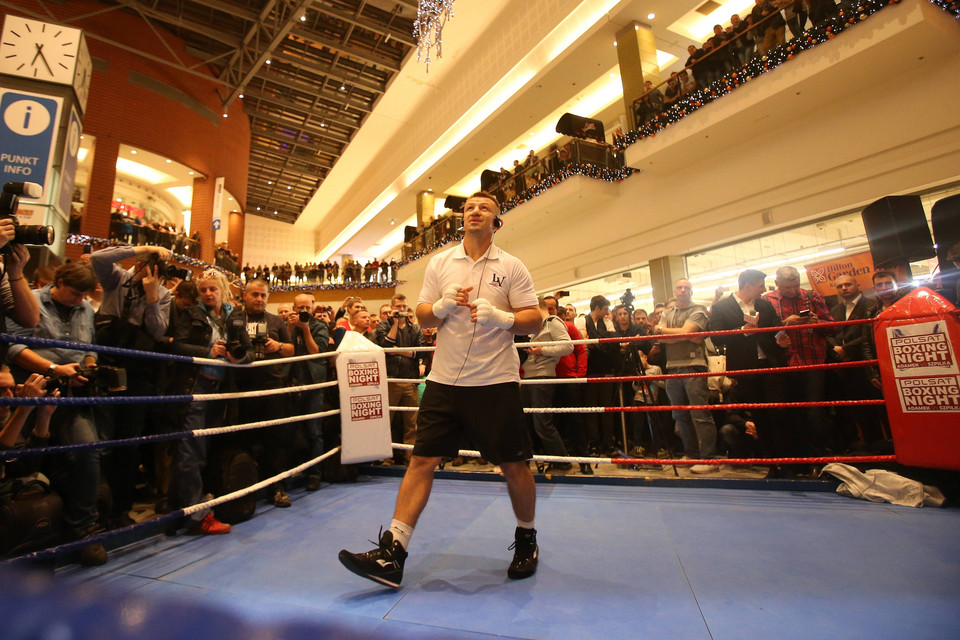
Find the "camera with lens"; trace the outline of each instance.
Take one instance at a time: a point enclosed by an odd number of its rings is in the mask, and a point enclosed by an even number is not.
[[[266,322],[256,323],[256,328],[254,334],[250,337],[254,352],[254,359],[258,361],[264,359],[265,355],[265,347],[268,337]]]
[[[230,317],[227,322],[226,333],[226,348],[231,357],[237,360],[241,360],[246,357],[247,349],[243,342],[243,338],[246,332],[246,321],[242,314],[238,314]]]
[[[165,279],[176,278],[183,280],[189,280],[193,274],[190,270],[172,265],[168,265],[165,261],[160,260],[158,254],[151,253],[144,262],[144,268],[152,270],[155,266],[157,276]]]
[[[302,323],[308,323],[312,316],[308,311],[299,311],[298,314],[299,321]]]
[[[56,383],[62,396],[102,397],[119,393],[127,390],[127,373],[125,368],[102,365],[94,367],[85,367],[78,370],[78,375],[87,379],[86,383],[77,386],[71,385],[71,378],[65,377],[57,378]]]
[[[397,319],[403,318],[407,316],[403,313],[398,311],[393,311],[391,315],[392,318]]]
[[[0,219],[11,219],[16,228],[14,240],[0,249],[0,254],[9,254],[12,250],[12,244],[35,245],[52,245],[55,239],[55,232],[52,226],[42,225],[20,225],[16,215],[19,205],[19,197],[22,196],[33,199],[42,197],[42,187],[36,183],[24,182],[6,182],[0,194]]]

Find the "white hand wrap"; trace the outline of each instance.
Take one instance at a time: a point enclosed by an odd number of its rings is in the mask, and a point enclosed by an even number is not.
[[[432,308],[434,316],[439,319],[443,319],[457,309],[457,297],[459,292],[462,287],[457,284],[449,286],[443,293],[442,297],[438,301],[434,303]]]
[[[484,326],[493,326],[504,330],[508,330],[512,328],[515,321],[515,313],[503,311],[493,306],[490,302],[483,298],[479,298],[474,301],[476,309],[477,322]]]

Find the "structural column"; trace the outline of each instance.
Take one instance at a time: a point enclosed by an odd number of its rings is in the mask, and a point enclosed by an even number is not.
[[[199,231],[201,246],[200,258],[210,264],[214,264],[214,231],[212,227],[216,180],[211,178],[195,178],[193,182],[193,188],[191,208],[191,232],[195,230]]]
[[[645,92],[644,82],[648,80],[655,86],[661,82],[660,70],[657,60],[656,44],[652,30],[648,25],[633,21],[616,34],[617,42],[617,51],[623,94],[624,108],[632,129],[637,127],[634,113],[633,102]]]
[[[81,233],[90,237],[108,238],[111,209],[116,179],[116,166],[120,143],[110,135],[98,135],[96,139],[93,162],[90,172],[82,215],[81,226]]]
[[[416,205],[418,229],[422,229],[428,225],[432,220],[435,210],[435,197],[433,192],[429,191],[422,191],[417,194]]]
[[[654,300],[659,303],[665,302],[673,296],[674,284],[678,279],[686,277],[685,264],[682,256],[664,256],[649,261],[649,266]]]

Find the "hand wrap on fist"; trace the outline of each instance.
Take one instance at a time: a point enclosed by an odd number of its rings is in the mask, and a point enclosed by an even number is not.
[[[474,301],[476,309],[476,318],[478,323],[484,326],[491,326],[506,330],[511,329],[515,321],[515,313],[503,311],[495,307],[487,300],[483,298],[479,298]]]
[[[453,312],[457,309],[457,297],[461,288],[459,284],[454,284],[445,289],[441,298],[433,304],[432,310],[434,315],[439,319],[443,319]]]

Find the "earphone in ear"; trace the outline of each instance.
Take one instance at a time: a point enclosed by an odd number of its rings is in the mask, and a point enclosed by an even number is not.
[[[502,220],[500,216],[496,216],[493,222],[493,226],[494,230],[500,229],[503,223]]]

